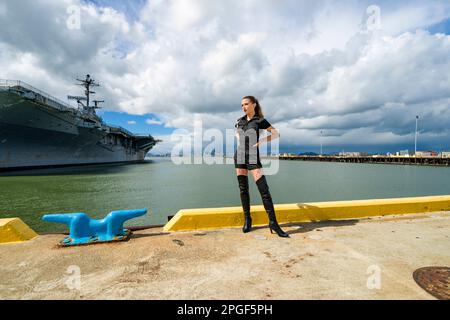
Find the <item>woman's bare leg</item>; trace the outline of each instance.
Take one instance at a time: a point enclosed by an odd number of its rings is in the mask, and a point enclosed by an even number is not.
[[[262,169],[263,168],[257,168],[259,169],[250,170],[250,171],[252,174],[255,182],[260,178],[261,178],[264,173]]]
[[[248,175],[248,171],[249,170],[245,169],[236,168],[236,172],[237,176],[242,175],[248,176],[246,175]]]

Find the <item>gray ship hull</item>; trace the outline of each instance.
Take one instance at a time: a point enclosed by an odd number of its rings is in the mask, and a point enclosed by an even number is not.
[[[96,122],[88,117],[82,117],[76,109],[57,107],[52,106],[47,100],[43,101],[40,97],[26,98],[21,94],[0,88],[0,171],[53,166],[85,165],[92,164],[138,162],[143,161],[147,153],[158,141],[149,136],[135,136],[124,129],[107,125],[102,122]]]

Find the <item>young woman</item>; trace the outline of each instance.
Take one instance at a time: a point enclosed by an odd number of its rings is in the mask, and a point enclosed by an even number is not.
[[[248,171],[251,172],[261,195],[262,201],[269,218],[269,227],[272,234],[274,230],[280,237],[289,237],[289,235],[282,230],[278,224],[275,213],[274,207],[265,176],[263,172],[259,154],[259,147],[263,142],[267,142],[275,139],[279,137],[278,131],[264,118],[261,107],[257,99],[252,96],[247,96],[242,99],[242,108],[245,114],[244,116],[238,119],[235,125],[237,131],[236,135],[238,140],[239,145],[234,155],[234,163],[240,190],[240,194],[245,220],[243,228],[243,233],[250,232],[252,221],[250,213],[250,201],[248,179]],[[259,130],[264,129],[268,130],[272,135],[259,140]]]

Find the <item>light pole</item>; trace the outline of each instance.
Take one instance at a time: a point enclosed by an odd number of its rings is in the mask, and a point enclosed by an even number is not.
[[[320,132],[320,139],[321,145],[320,150],[320,154],[322,157],[322,129]]]
[[[416,116],[416,123],[415,138],[415,152],[414,154],[416,158],[417,148],[417,134],[418,120],[419,116],[417,114]]]

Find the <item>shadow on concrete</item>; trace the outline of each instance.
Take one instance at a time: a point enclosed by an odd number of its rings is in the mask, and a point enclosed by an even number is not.
[[[350,219],[348,220],[334,220],[318,221],[312,222],[290,223],[279,223],[280,227],[284,228],[285,227],[302,227],[295,230],[284,231],[289,234],[305,233],[310,232],[315,230],[320,231],[324,228],[330,227],[349,226],[355,225],[361,220],[355,219]],[[268,225],[263,226],[255,226],[251,229],[254,230],[269,229]]]
[[[311,222],[294,223],[290,223],[280,224],[280,226],[285,227],[301,227],[298,229],[286,231],[289,234],[298,234],[305,233],[313,231],[322,231],[321,229],[329,227],[333,227],[348,226],[356,225],[360,220],[356,219],[351,219],[347,220],[331,220]]]
[[[155,233],[137,234],[133,233],[131,234],[130,239],[139,238],[143,238],[157,236],[168,235],[171,233],[167,232],[155,232]]]

